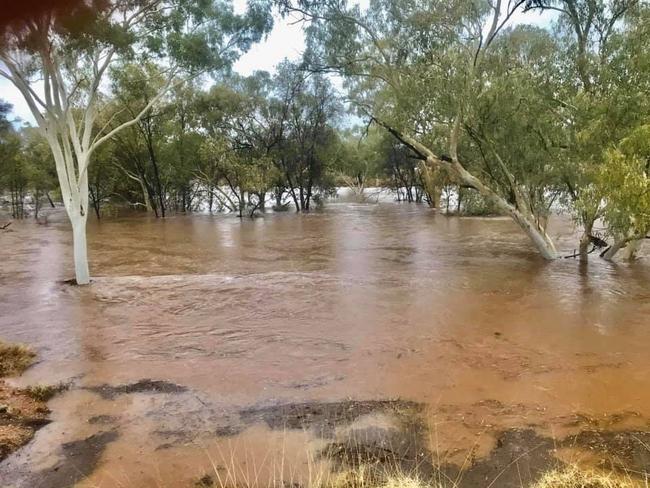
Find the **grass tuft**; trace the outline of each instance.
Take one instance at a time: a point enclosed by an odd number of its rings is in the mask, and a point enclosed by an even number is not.
[[[454,488],[458,486],[455,482],[443,483],[422,480],[418,476],[398,472],[379,475],[372,467],[361,465],[354,469],[336,473],[330,473],[316,479],[309,480],[303,485],[284,482],[273,486],[298,486],[306,488]],[[546,473],[536,482],[531,485],[522,486],[522,488],[634,488],[638,486],[631,479],[612,472],[606,473],[588,469],[582,469],[574,465],[550,471]],[[219,483],[211,475],[206,475],[193,483],[193,488],[227,488],[240,487],[253,488],[252,484],[234,485]]]
[[[613,473],[603,473],[592,470],[584,470],[575,466],[571,466],[560,470],[554,470],[546,473],[530,488],[634,488],[635,484],[630,480],[619,476]]]
[[[26,346],[17,344],[8,344],[0,341],[0,377],[15,375],[22,373],[26,369],[33,363],[36,354]]]
[[[439,486],[434,486],[428,483],[423,482],[417,478],[414,478],[406,476],[399,476],[395,477],[389,477],[386,481],[381,488],[443,488]]]
[[[216,486],[214,479],[209,475],[207,474],[202,477],[193,483],[193,488],[212,488]]]
[[[69,388],[69,384],[61,382],[55,385],[35,385],[29,386],[22,390],[33,399],[40,402],[46,402],[53,398],[57,394],[66,390]]]

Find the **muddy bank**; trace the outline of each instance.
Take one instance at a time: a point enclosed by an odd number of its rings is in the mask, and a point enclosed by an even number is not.
[[[82,439],[64,444],[58,449],[59,461],[53,466],[33,473],[26,482],[25,486],[40,486],[54,488],[68,488],[83,480],[96,469],[98,463],[107,445],[116,440],[118,436],[117,431],[104,431]]]
[[[114,386],[106,384],[96,386],[86,387],[83,389],[96,393],[106,400],[114,400],[117,396],[137,393],[148,393],[152,394],[161,393],[181,393],[187,391],[187,388],[170,382],[159,380],[143,379],[133,383]]]
[[[349,400],[331,402],[315,401],[252,406],[222,416],[214,405],[204,404],[203,409],[210,411],[215,424],[211,429],[213,439],[226,438],[235,440],[260,425],[284,435],[295,430],[321,440],[311,447],[314,460],[325,463],[333,473],[346,473],[364,467],[371,479],[381,480],[388,473],[405,473],[434,485],[442,480],[455,488],[494,486],[505,488],[529,487],[550,471],[563,468],[579,460],[591,467],[620,472],[639,480],[650,474],[650,423],[633,412],[620,413],[601,420],[582,414],[561,420],[574,432],[561,438],[548,436],[533,428],[493,429],[487,424],[486,436],[494,440],[487,451],[478,448],[479,442],[465,453],[462,462],[451,462],[455,454],[438,448],[436,424],[431,422],[431,413],[443,415],[453,409],[448,405],[440,405],[437,412],[422,403],[397,399],[383,400]],[[53,488],[69,488],[95,473],[108,448],[120,438],[119,417],[103,414],[89,417],[87,423],[100,429],[93,434],[61,445],[55,450],[56,462],[46,468],[32,471],[23,476],[16,486],[47,486]],[[71,392],[90,392],[113,402],[122,397],[145,398],[151,394],[160,394],[164,406],[170,406],[192,394],[187,387],[169,382],[144,379],[133,383],[72,388]],[[180,422],[188,428],[177,430],[158,429],[157,435],[170,441],[158,446],[155,452],[172,451],[180,444],[192,445],[199,440],[191,416]],[[495,400],[484,400],[476,409],[485,409],[483,417],[488,419],[487,410],[503,415],[523,412],[523,406],[506,406]],[[215,477],[207,472],[199,486],[211,486]],[[233,467],[217,464],[216,468],[222,474]],[[304,481],[291,483],[295,487],[312,485]],[[630,425],[644,425],[646,429],[629,429]]]
[[[242,426],[250,425],[259,422],[264,422],[270,429],[309,429],[317,435],[324,437],[331,437],[334,433],[336,428],[350,424],[362,416],[379,413],[391,415],[405,421],[423,411],[424,405],[414,402],[399,400],[370,400],[364,401],[349,400],[337,402],[308,402],[244,409],[239,412],[240,419],[243,423]]]
[[[273,430],[306,430],[326,439],[325,446],[316,453],[317,457],[330,462],[335,471],[344,473],[367,469],[366,476],[378,480],[390,473],[403,473],[432,484],[440,483],[458,488],[472,488],[488,486],[507,488],[520,488],[530,486],[541,479],[544,474],[554,470],[562,470],[582,461],[587,467],[619,472],[623,476],[642,482],[650,476],[650,421],[647,430],[598,430],[593,427],[604,421],[580,415],[566,424],[577,428],[576,433],[560,438],[545,436],[531,428],[521,429],[515,428],[491,433],[494,439],[493,448],[485,455],[478,455],[474,449],[470,449],[461,465],[448,462],[446,452],[435,451],[433,439],[436,435],[426,417],[426,405],[400,400],[372,401],[358,401],[350,400],[341,402],[314,402],[278,405],[245,409],[239,412],[239,422],[228,426],[222,425],[216,433],[220,436],[234,436],[256,423],[263,423]],[[608,421],[606,427],[623,423],[635,414],[618,414]],[[201,481],[209,487],[210,475]],[[493,401],[488,403],[503,409],[503,405]]]
[[[426,408],[423,404],[398,401],[350,401],[335,403],[305,403],[242,411],[242,418],[263,420],[272,429],[309,429],[332,439],[319,455],[333,462],[337,469],[344,471],[364,466],[377,470],[378,474],[394,472],[411,474],[415,477],[433,483],[442,479],[452,481],[457,488],[473,488],[490,485],[505,488],[520,488],[532,485],[549,471],[566,467],[566,462],[557,454],[563,450],[572,450],[576,459],[589,457],[588,464],[606,470],[617,470],[641,481],[650,475],[650,422],[647,431],[631,430],[615,431],[587,429],[560,439],[545,436],[532,429],[512,429],[494,432],[494,447],[487,455],[479,457],[471,448],[461,466],[446,462],[446,452],[433,452],[431,440],[435,435],[423,414]],[[387,423],[377,418],[378,414],[390,416],[392,422]],[[597,420],[582,418],[585,424],[596,424]],[[358,423],[364,416],[366,421]]]

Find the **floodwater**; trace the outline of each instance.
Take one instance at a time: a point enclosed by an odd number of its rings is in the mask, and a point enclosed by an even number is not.
[[[309,476],[324,462],[317,454],[328,441],[352,429],[391,428],[394,417],[355,401],[394,400],[394,412],[408,404],[423,406],[427,422],[427,450],[442,462],[468,465],[490,454],[500,432],[526,428],[554,440],[586,428],[650,430],[650,265],[646,258],[632,264],[613,264],[594,258],[587,265],[576,260],[542,261],[509,219],[449,218],[418,205],[334,203],[311,215],[273,214],[253,220],[204,215],[173,216],[163,221],[141,216],[89,221],[89,254],[94,282],[90,287],[76,288],[62,281],[72,278],[71,233],[62,213],[52,215],[47,226],[25,221],[0,234],[0,337],[33,345],[41,361],[13,383],[23,384],[69,382],[71,388],[51,401],[52,422],[38,432],[33,442],[0,464],[0,486],[30,487],[85,486],[184,487],[206,472],[235,477],[252,485]],[[340,410],[360,408],[359,415],[336,414],[353,423],[333,426],[327,435],[270,418],[264,410],[292,404],[301,419],[315,406],[331,403]],[[569,253],[576,246],[571,224],[559,218],[552,222],[551,232]]]

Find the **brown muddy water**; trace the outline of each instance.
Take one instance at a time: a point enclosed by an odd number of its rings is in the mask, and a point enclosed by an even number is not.
[[[575,259],[544,263],[509,219],[448,218],[416,205],[340,203],[310,215],[276,214],[253,220],[204,215],[178,216],[159,221],[145,217],[115,218],[89,224],[89,250],[94,283],[81,289],[62,282],[72,277],[71,233],[63,215],[52,215],[47,225],[16,223],[0,235],[0,337],[30,344],[38,351],[40,362],[13,383],[22,384],[70,382],[71,388],[50,402],[52,422],[37,433],[35,440],[0,464],[0,486],[31,487],[97,486],[184,487],[207,472],[230,483],[304,482],[328,468],[392,455],[405,467],[442,466],[440,473],[467,486],[520,486],[544,469],[563,461],[612,464],[637,475],[650,467],[650,387],[650,266],[646,258],[632,265],[607,263],[595,257],[587,265]],[[576,241],[570,223],[556,218],[551,229],[561,248],[572,250]]]

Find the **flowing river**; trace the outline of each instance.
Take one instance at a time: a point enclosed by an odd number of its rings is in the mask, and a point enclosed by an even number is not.
[[[394,438],[403,448],[400,457],[433,456],[436,465],[468,468],[456,478],[471,487],[500,477],[508,487],[508,468],[516,465],[524,479],[540,464],[575,459],[600,462],[618,457],[631,469],[649,469],[650,451],[633,444],[650,430],[650,264],[643,258],[632,264],[605,262],[594,255],[588,264],[572,259],[544,262],[509,219],[455,218],[436,214],[423,206],[385,203],[367,205],[339,202],[311,214],[280,213],[243,221],[229,216],[177,215],[161,221],[139,215],[89,222],[89,255],[94,283],[79,289],[64,282],[72,277],[71,233],[62,213],[51,214],[47,225],[19,221],[0,234],[0,338],[30,344],[37,350],[39,362],[13,383],[17,385],[69,383],[70,388],[50,401],[52,422],[40,430],[33,441],[0,464],[0,486],[29,487],[95,486],[185,487],[207,472],[232,482],[266,486],[276,479],[302,481],[331,461],[322,452],[342,452],[353,433],[364,433],[366,445],[380,446]],[[554,218],[550,230],[562,249],[572,252],[577,239],[569,219]],[[527,458],[537,448],[554,460]],[[425,421],[414,428],[411,414]]]

